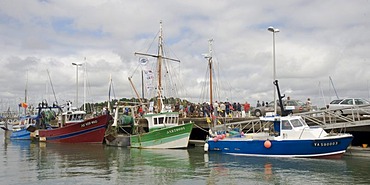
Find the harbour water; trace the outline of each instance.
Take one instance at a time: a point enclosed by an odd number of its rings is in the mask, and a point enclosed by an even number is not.
[[[227,155],[211,153],[205,154],[200,146],[182,150],[144,150],[113,147],[97,144],[61,144],[35,143],[28,141],[11,141],[3,139],[0,142],[0,156],[1,160],[0,169],[1,184],[13,185],[51,184],[55,185],[64,184],[71,184],[75,185],[84,184],[143,184],[147,185],[156,184],[171,184],[186,185],[205,184],[209,185],[218,184],[322,184],[370,184],[370,159],[365,157],[344,156],[341,160],[307,159],[288,159],[248,157]]]

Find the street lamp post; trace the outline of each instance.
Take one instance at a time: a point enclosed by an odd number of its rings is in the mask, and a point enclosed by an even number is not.
[[[275,62],[276,64],[275,51],[275,34],[279,32],[280,30],[275,28],[271,26],[269,28],[268,26],[268,31],[272,32],[273,34],[273,82],[275,82],[276,78],[276,66]],[[277,113],[277,109],[276,94],[276,89],[274,86],[274,115],[278,114]]]
[[[77,63],[73,63],[71,64],[76,66],[76,109],[78,106],[78,67],[83,65],[78,63]]]

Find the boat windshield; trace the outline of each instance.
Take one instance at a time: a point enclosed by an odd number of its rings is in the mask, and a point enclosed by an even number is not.
[[[294,119],[290,120],[290,121],[294,128],[295,127],[299,127],[306,126],[306,123],[301,119]]]

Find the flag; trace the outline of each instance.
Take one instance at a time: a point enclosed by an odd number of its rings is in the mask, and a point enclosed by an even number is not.
[[[144,70],[144,76],[146,88],[148,93],[154,89],[154,83],[153,85],[154,76],[153,71],[149,69],[145,69],[147,70]]]
[[[148,59],[146,58],[139,58],[139,63],[143,65],[146,65],[148,63]]]
[[[25,108],[29,107],[28,106],[28,104],[24,102],[23,101],[20,105],[20,107]]]

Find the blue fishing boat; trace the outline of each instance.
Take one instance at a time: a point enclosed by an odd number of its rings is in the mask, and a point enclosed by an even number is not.
[[[22,116],[20,117],[18,122],[14,123],[13,124],[11,130],[10,128],[11,133],[10,135],[10,139],[15,140],[30,140],[30,133],[27,129],[29,126],[34,125],[35,125],[37,118],[38,118],[37,115],[31,115],[33,116],[28,115],[26,116]]]
[[[19,119],[17,122],[13,122],[11,127],[6,128],[3,130],[7,130],[11,132],[10,137],[11,140],[31,140],[31,132],[35,131],[35,129],[37,125],[41,125],[44,129],[48,128],[52,128],[52,125],[57,125],[57,117],[62,111],[61,107],[57,106],[59,105],[53,104],[52,106],[48,106],[46,100],[43,100],[36,109],[38,110],[37,114],[33,115],[28,115],[19,117]]]
[[[352,141],[353,137],[351,134],[343,133],[328,133],[322,128],[317,126],[313,127],[308,126],[304,119],[300,116],[291,115],[291,113],[284,110],[282,103],[280,103],[283,116],[275,115],[260,117],[260,124],[252,124],[251,129],[245,133],[241,130],[231,128],[214,131],[210,130],[210,134],[206,141],[205,147],[205,151],[212,151],[236,155],[271,157],[294,157],[317,158],[341,158]],[[283,98],[280,94],[279,88],[276,79],[275,84],[278,90],[279,102]],[[254,129],[254,126],[258,126],[258,129]]]

